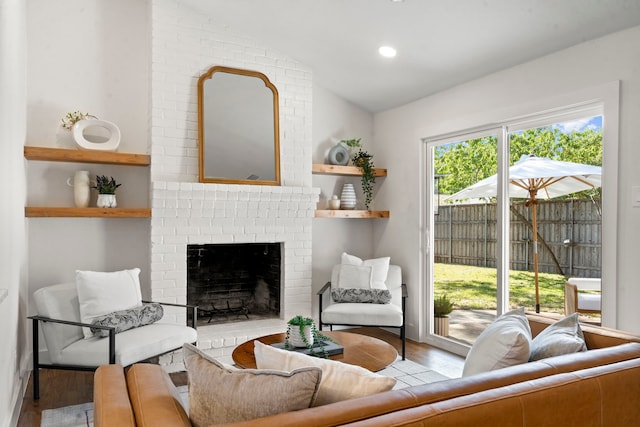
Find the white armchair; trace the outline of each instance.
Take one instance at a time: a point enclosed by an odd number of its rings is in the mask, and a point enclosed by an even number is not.
[[[601,278],[569,278],[565,284],[565,314],[569,315],[576,312],[581,313],[601,313],[601,293],[590,293],[580,292],[585,290],[592,291],[601,291]]]
[[[75,282],[44,287],[36,291],[33,295],[38,314],[27,318],[32,319],[33,349],[33,375],[34,399],[39,399],[39,368],[92,371],[100,365],[117,363],[125,366],[182,348],[184,342],[195,343],[197,339],[196,324],[196,306],[161,303],[165,305],[183,307],[192,310],[191,327],[161,321],[125,331],[116,334],[113,326],[98,326],[81,322],[78,293]],[[108,337],[93,336],[85,339],[82,326],[106,330],[110,333]],[[39,350],[39,326],[40,324],[47,348],[46,352]]]
[[[333,267],[331,281],[326,283],[318,293],[320,318],[319,325],[320,331],[325,324],[332,329],[334,325],[347,326],[370,326],[399,328],[402,345],[402,359],[405,359],[406,336],[405,331],[405,314],[407,291],[406,285],[402,283],[401,267],[390,264],[385,283],[386,287],[391,293],[391,302],[384,304],[353,302],[344,302],[338,303],[334,302],[331,296],[332,283],[339,284],[340,264]]]

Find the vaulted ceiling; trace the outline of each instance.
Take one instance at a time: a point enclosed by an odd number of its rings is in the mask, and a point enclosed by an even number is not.
[[[184,5],[209,15],[212,21],[234,32],[253,37],[265,46],[274,49],[312,68],[315,83],[331,91],[370,112],[378,112],[398,106],[460,84],[613,32],[640,25],[640,1],[636,0],[286,0],[180,0]],[[398,51],[395,59],[383,58],[376,52],[381,45],[391,45]]]

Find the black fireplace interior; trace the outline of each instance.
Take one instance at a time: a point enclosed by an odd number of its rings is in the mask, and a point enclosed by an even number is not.
[[[248,243],[246,244],[217,244],[187,245],[187,304],[198,306],[198,325],[213,324],[270,318],[278,318],[280,313],[281,275],[281,243]]]

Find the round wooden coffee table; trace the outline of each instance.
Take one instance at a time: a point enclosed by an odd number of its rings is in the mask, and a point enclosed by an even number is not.
[[[396,360],[398,354],[393,346],[379,339],[360,334],[338,331],[322,331],[322,333],[331,338],[344,347],[344,353],[330,356],[330,359],[337,360],[341,362],[363,367],[373,372],[378,371],[386,367]],[[254,352],[254,340],[250,340],[238,346],[233,350],[232,357],[236,365],[245,368],[256,368],[256,364]],[[265,344],[273,344],[285,341],[285,333],[280,333],[257,338],[257,340]]]

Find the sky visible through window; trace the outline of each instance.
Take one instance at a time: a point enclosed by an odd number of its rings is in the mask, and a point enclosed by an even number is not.
[[[596,116],[594,117],[586,118],[568,122],[552,125],[559,129],[563,133],[571,133],[572,131],[576,131],[581,132],[587,130],[591,130],[598,131],[602,129],[602,116]]]

